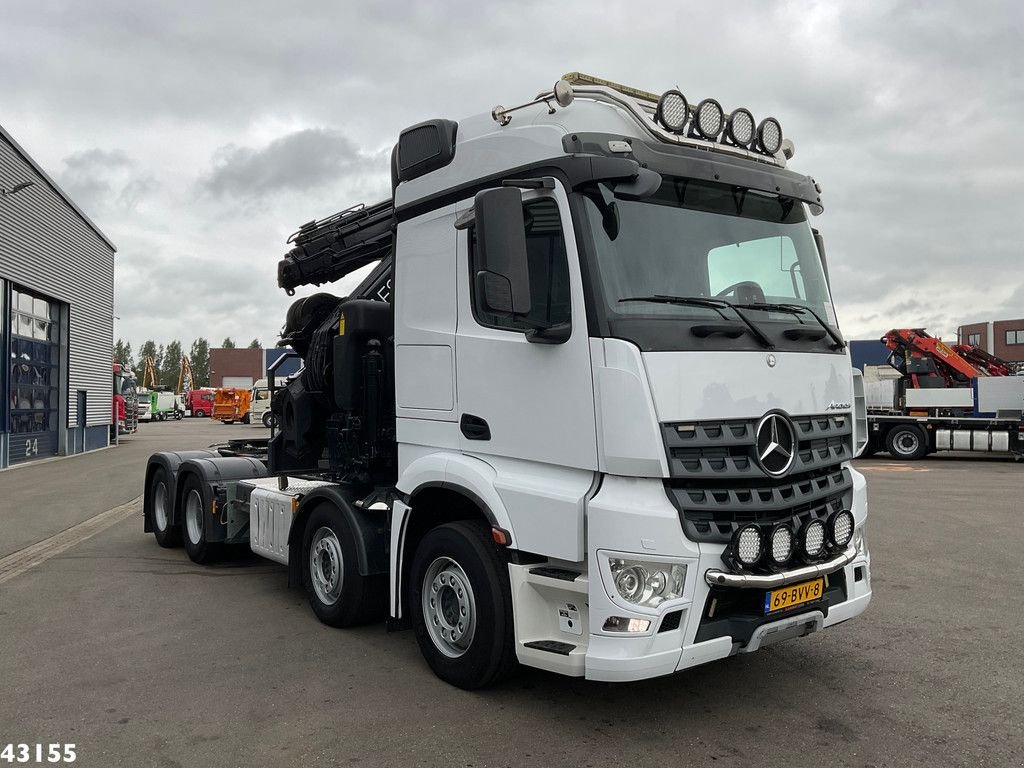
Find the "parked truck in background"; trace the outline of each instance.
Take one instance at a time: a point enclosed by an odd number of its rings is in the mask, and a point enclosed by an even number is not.
[[[273,413],[271,409],[271,392],[268,378],[256,380],[251,391],[251,402],[249,418],[250,423],[261,424],[269,429],[275,422]],[[275,391],[287,385],[287,378],[277,378],[275,382]]]
[[[153,419],[161,421],[169,419],[180,420],[184,415],[185,407],[180,397],[169,389],[150,390],[150,412]]]
[[[251,395],[251,390],[242,388],[221,388],[215,390],[211,417],[226,424],[231,424],[236,422],[249,423],[250,419]]]
[[[186,396],[186,407],[192,417],[208,417],[212,415],[214,401],[216,390],[211,388],[201,388],[189,390]]]
[[[886,450],[896,459],[915,460],[935,452],[954,451],[1009,453],[1019,459],[1024,456],[1024,377],[1015,376],[1011,364],[973,345],[948,344],[920,329],[890,329],[881,340],[890,351],[887,366],[865,366],[864,374],[869,438],[866,454]]]
[[[112,366],[113,380],[113,412],[112,439],[119,435],[131,434],[138,430],[138,399],[134,374],[123,364],[114,362]]]
[[[294,301],[282,334],[305,366],[272,401],[279,426],[268,441],[236,441],[209,451],[158,452],[148,461],[143,522],[163,547],[183,543],[194,562],[210,562],[225,544],[241,544],[284,566],[321,621],[341,628],[386,615],[391,628],[411,627],[426,661],[439,678],[466,689],[487,685],[521,664],[596,680],[629,681],[667,674],[837,625],[860,614],[872,599],[865,480],[850,462],[867,439],[862,397],[830,298],[823,240],[809,223],[822,204],[818,182],[786,167],[795,149],[773,117],[758,121],[743,107],[726,114],[713,98],[693,105],[675,88],[658,95],[574,72],[528,103],[460,121],[433,119],[403,130],[391,155],[392,198],[372,206],[357,206],[300,227],[277,271],[281,288],[328,284],[366,266],[370,273],[346,298],[322,293]]]

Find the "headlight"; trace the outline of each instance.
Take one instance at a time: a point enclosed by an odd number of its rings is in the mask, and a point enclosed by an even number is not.
[[[614,587],[620,597],[630,603],[645,607],[655,607],[667,600],[678,598],[682,596],[685,583],[686,565],[610,558],[609,563]]]

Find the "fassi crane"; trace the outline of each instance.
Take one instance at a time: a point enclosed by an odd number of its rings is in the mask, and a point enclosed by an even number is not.
[[[911,380],[913,388],[931,388],[935,386],[957,387],[966,385],[974,378],[990,375],[986,369],[979,369],[940,339],[931,336],[922,329],[891,329],[880,339],[892,353],[889,359],[890,364]]]

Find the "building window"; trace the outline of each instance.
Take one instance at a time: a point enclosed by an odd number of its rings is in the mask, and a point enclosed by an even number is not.
[[[8,385],[10,444],[10,462],[14,462],[57,453],[58,445],[58,418],[62,377],[60,360],[61,322],[61,304],[14,287],[11,292],[10,313],[10,357]]]
[[[1005,332],[1006,345],[1024,345],[1024,329],[1020,330],[1009,330]]]
[[[967,344],[974,346],[980,346],[981,342],[981,337],[980,333],[975,333],[973,334],[969,334],[967,338]]]

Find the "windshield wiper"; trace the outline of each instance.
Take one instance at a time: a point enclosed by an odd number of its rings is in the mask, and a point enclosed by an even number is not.
[[[832,348],[839,350],[846,348],[847,344],[837,332],[812,309],[802,305],[782,303],[752,303],[754,304],[733,305],[747,309],[783,312],[796,315],[809,314],[831,338],[834,343]]]
[[[732,309],[739,318],[747,327],[753,336],[763,345],[768,348],[774,348],[774,344],[740,309],[741,305],[737,305],[722,299],[713,299],[705,297],[684,297],[665,295],[653,295],[641,297],[631,297],[620,299],[618,303],[631,302],[642,302],[659,303],[703,307],[716,310],[725,320],[729,320],[722,310],[726,308]]]

